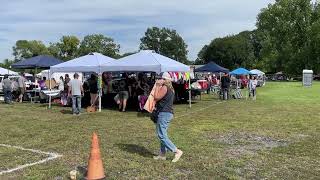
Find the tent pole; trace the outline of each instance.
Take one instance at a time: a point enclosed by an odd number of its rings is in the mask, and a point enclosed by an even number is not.
[[[51,92],[51,73],[49,69],[48,73],[49,71],[49,89]],[[51,109],[51,97],[49,94],[49,109]]]
[[[101,101],[102,97],[101,99],[102,93],[102,75],[103,74],[99,73],[99,81],[98,79],[99,87],[99,112],[101,112],[102,106],[102,102]]]
[[[51,73],[49,69],[48,73],[49,71],[49,77],[48,75],[49,79],[49,90],[51,91],[52,90],[51,77]]]
[[[189,75],[189,107],[190,109],[192,105],[191,100],[192,99],[191,96],[191,78]]]

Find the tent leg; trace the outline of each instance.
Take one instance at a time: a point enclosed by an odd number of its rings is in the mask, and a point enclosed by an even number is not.
[[[99,112],[101,112],[102,107],[102,103],[101,101],[102,97],[101,99],[102,95],[102,86],[101,88],[102,84],[102,75],[103,74],[99,73],[99,79],[98,84],[99,82]]]
[[[49,69],[48,73],[49,71],[49,89],[51,92],[51,73]],[[51,109],[51,96],[49,96],[49,109]]]
[[[49,96],[49,109],[51,109],[51,96]]]
[[[190,109],[192,105],[191,98],[192,100],[191,95],[191,78],[189,78],[189,107]]]
[[[99,91],[99,111],[100,113],[102,108],[101,99],[101,91]]]
[[[51,91],[52,88],[50,87],[52,86],[51,81],[51,73],[49,69],[48,73],[49,72],[48,76],[49,78],[49,90]]]

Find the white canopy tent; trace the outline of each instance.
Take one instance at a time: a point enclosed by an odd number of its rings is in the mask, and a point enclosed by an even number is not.
[[[20,75],[16,72],[12,71],[11,70],[0,67],[0,75],[7,75],[5,74],[12,75]]]
[[[186,65],[169,58],[161,55],[151,50],[141,50],[141,51],[137,53],[120,59],[111,63],[104,64],[101,68],[102,71],[115,72],[155,72],[159,74],[159,73],[166,72],[190,72],[190,67]],[[189,91],[189,104],[191,108],[191,91]],[[189,80],[189,88],[190,86],[190,78]]]
[[[256,75],[261,76],[265,75],[265,73],[257,69],[254,69],[250,71],[252,75],[253,74]]]
[[[250,74],[257,75],[258,79],[258,86],[264,86],[266,82],[266,78],[265,73],[257,69],[254,69],[250,71],[252,73]]]
[[[50,67],[50,72],[51,74],[55,72],[89,72],[102,73],[101,68],[102,65],[107,65],[112,62],[114,61],[114,59],[103,55],[99,53],[91,53],[89,54],[72,60],[53,66]]]
[[[49,80],[51,77],[51,79],[54,78],[56,82],[60,81],[60,77],[63,76],[61,77],[65,77],[66,73],[67,74],[71,77],[73,77],[75,73],[76,72],[58,72],[52,73],[50,76],[50,70],[44,70],[39,73],[35,75],[38,76],[36,77],[42,78],[44,77]],[[83,73],[78,73],[79,75],[79,79],[82,79],[83,77]]]
[[[159,74],[159,73],[166,72],[190,72],[190,67],[174,60],[156,53],[154,51],[150,50],[143,50],[137,53],[120,59],[110,64],[106,64],[106,65],[102,67],[102,71],[111,71],[115,72],[119,71],[126,72],[155,72]]]
[[[94,72],[96,73],[101,77],[102,72],[105,72],[100,68],[107,66],[111,63],[115,61],[114,59],[103,55],[99,53],[91,53],[89,54],[72,60],[53,66],[50,67],[50,74],[52,74],[56,72]],[[101,90],[99,93],[99,112],[101,112]],[[51,104],[49,104],[50,108]]]

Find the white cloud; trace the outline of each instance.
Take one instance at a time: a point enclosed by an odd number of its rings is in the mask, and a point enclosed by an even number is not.
[[[73,34],[82,37],[87,34],[100,33],[111,36],[120,43],[122,52],[138,50],[139,40],[147,28],[151,26],[169,27],[177,30],[187,42],[190,51],[189,55],[190,59],[195,59],[198,52],[204,45],[210,42],[213,38],[237,33],[243,30],[252,30],[255,26],[256,16],[261,8],[265,7],[274,0],[259,1],[255,0],[183,0],[164,0],[160,1],[138,0],[133,1],[123,0],[118,0],[114,1],[108,0],[30,0],[26,1],[14,0],[2,0],[2,6],[0,6],[0,59],[11,57],[12,47],[17,39],[33,39],[42,40],[47,43],[57,41],[63,35]]]

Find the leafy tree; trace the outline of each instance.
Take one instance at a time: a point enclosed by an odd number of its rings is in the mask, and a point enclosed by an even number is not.
[[[48,48],[50,52],[53,56],[57,57],[63,60],[70,60],[76,58],[78,54],[78,49],[80,44],[80,40],[75,36],[63,36],[58,43],[51,43],[49,47]]]
[[[29,58],[40,55],[49,55],[50,53],[47,48],[41,41],[31,40],[32,41],[24,40],[18,40],[13,48],[13,54],[15,58],[15,61],[19,61],[23,59]]]
[[[257,24],[258,30],[263,37],[262,48],[262,60],[266,62],[269,69],[275,71],[285,71],[290,74],[300,74],[303,68],[313,68],[314,64],[310,54],[310,45],[313,38],[311,35],[312,34],[313,14],[313,6],[310,0],[278,0],[273,4],[271,4],[258,15]],[[315,20],[317,19],[314,15]]]
[[[48,50],[50,54],[51,55],[57,58],[62,60],[61,54],[61,50],[59,46],[58,47],[57,43],[50,43],[48,47]]]
[[[119,58],[121,58],[132,55],[138,52],[128,52],[126,53],[125,53],[119,56]]]
[[[79,56],[87,55],[88,54],[92,52],[97,52],[113,58],[117,58],[119,57],[119,53],[120,45],[115,43],[113,39],[105,36],[101,34],[92,34],[94,35],[89,35],[85,36],[83,40],[81,41],[79,49]]]
[[[245,31],[238,34],[239,35],[227,36],[228,37],[214,39],[209,45],[205,45],[198,54],[198,59],[197,57],[196,63],[204,64],[214,60],[218,64],[227,68],[232,69],[240,66],[244,66],[249,68],[253,67],[256,62],[254,42],[253,33],[249,31]]]
[[[172,30],[167,28],[163,28],[153,27],[152,28],[148,28],[143,37],[141,38],[140,49],[145,50],[147,49],[154,50],[158,53],[183,63],[189,63],[187,59],[188,50],[187,49],[187,45],[184,41],[182,37],[175,31],[177,30]]]
[[[9,67],[15,62],[12,60],[6,59],[2,62],[4,63],[0,63],[0,67],[2,67],[7,69],[11,68]]]

